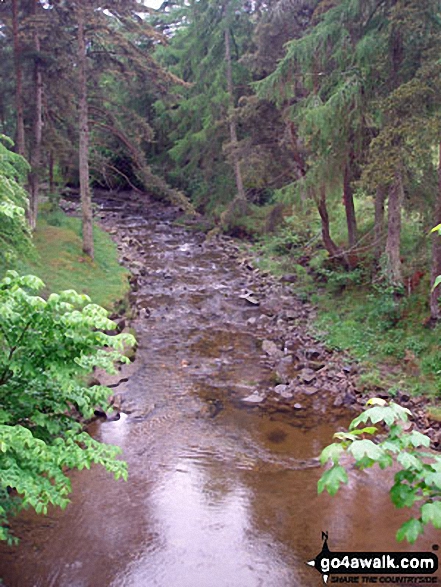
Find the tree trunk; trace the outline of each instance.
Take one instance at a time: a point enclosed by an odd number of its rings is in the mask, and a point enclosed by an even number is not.
[[[400,252],[401,228],[401,209],[404,195],[401,170],[397,170],[395,174],[395,179],[389,190],[388,213],[388,226],[386,246],[386,266],[387,278],[390,284],[395,288],[400,288],[403,282],[402,278]]]
[[[18,0],[12,0],[12,17],[13,39],[14,69],[15,67],[15,80],[16,84],[15,91],[16,121],[17,126],[16,131],[16,150],[20,155],[25,156],[25,142],[24,119],[23,94],[23,79],[21,57],[21,50],[19,34]]]
[[[38,24],[34,21],[34,44],[35,54],[34,77],[35,102],[34,121],[34,142],[31,155],[31,172],[29,175],[30,201],[29,214],[30,226],[33,231],[36,227],[38,211],[39,185],[39,178],[41,162],[42,122],[42,106],[43,88],[42,73],[40,63],[40,40],[38,32]],[[33,14],[36,15],[36,8],[37,4],[33,2]]]
[[[441,275],[441,236],[436,233],[432,237],[432,250],[431,273],[431,289],[438,275]],[[430,292],[430,315],[431,321],[438,321],[440,317],[440,308],[438,300],[441,294],[441,286],[438,286]],[[435,211],[433,223],[436,226],[441,223],[441,145],[440,143],[438,170],[438,189],[435,207]]]
[[[327,251],[332,258],[337,259],[342,259],[342,252],[340,248],[336,245],[331,236],[330,231],[330,226],[328,213],[327,209],[326,198],[326,188],[322,185],[320,199],[318,203],[318,209],[320,216],[321,220],[322,232],[322,238],[324,246]]]
[[[54,154],[52,149],[51,149],[48,155],[48,165],[49,187],[49,192],[52,196],[55,192],[54,169]]]
[[[384,186],[378,186],[376,192],[374,205],[375,209],[374,232],[374,259],[377,265],[384,249],[382,243],[384,236],[384,206],[386,198],[386,191]]]
[[[231,155],[232,157],[237,189],[237,198],[242,201],[246,202],[246,197],[243,183],[238,154],[238,146],[236,120],[234,110],[234,93],[232,73],[231,46],[230,32],[228,26],[225,28],[225,55],[226,67],[227,85],[229,100],[229,109],[228,113],[231,147]]]
[[[345,167],[343,181],[343,198],[346,215],[349,248],[351,249],[355,247],[357,240],[357,228],[352,187],[350,183],[350,167],[348,163]]]
[[[84,31],[84,15],[83,6],[77,7],[78,30],[77,36],[78,44],[79,91],[79,166],[80,188],[80,195],[82,211],[82,226],[83,252],[93,259],[94,255],[92,203],[89,181],[89,134],[88,115],[87,92],[87,55]]]

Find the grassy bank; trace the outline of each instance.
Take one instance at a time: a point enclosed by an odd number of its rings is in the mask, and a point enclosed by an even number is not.
[[[127,270],[118,264],[117,252],[116,247],[109,235],[98,227],[94,226],[95,258],[92,262],[82,253],[81,238],[81,224],[79,219],[67,216],[61,212],[51,213],[43,213],[40,217],[34,239],[36,253],[32,259],[25,262],[21,262],[18,268],[21,273],[30,273],[38,275],[46,284],[47,292],[72,289],[90,296],[93,302],[110,309],[119,301],[124,298],[128,290]]]
[[[417,268],[426,273],[411,293],[407,292],[399,299],[389,291],[382,280],[372,270],[372,261],[367,255],[353,272],[331,264],[321,245],[320,228],[316,218],[298,213],[295,217],[288,217],[276,233],[261,237],[254,247],[260,268],[277,275],[295,274],[297,279],[293,290],[304,299],[312,302],[317,309],[317,316],[312,326],[315,336],[323,341],[331,348],[347,351],[359,364],[359,388],[367,390],[386,390],[393,396],[400,390],[419,395],[441,397],[441,326],[427,328],[429,289],[428,246],[427,231],[411,217],[404,218],[402,241],[404,263],[404,275],[411,275]],[[333,233],[337,241],[344,245],[344,219],[337,217],[334,222]],[[365,225],[360,232],[367,234],[371,228]]]

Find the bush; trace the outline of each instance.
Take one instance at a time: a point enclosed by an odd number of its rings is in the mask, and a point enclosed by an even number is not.
[[[90,298],[70,290],[50,295],[47,301],[35,294],[44,286],[43,282],[35,276],[20,277],[10,270],[0,284],[0,540],[14,541],[7,528],[7,518],[21,509],[31,507],[38,513],[46,513],[49,504],[65,508],[71,488],[66,470],[89,468],[92,463],[99,463],[118,478],[127,476],[126,464],[114,459],[120,450],[116,447],[101,444],[84,432],[79,420],[91,417],[96,406],[106,406],[111,390],[99,385],[89,387],[85,386],[85,376],[96,367],[115,373],[115,360],[128,362],[120,353],[126,345],[134,344],[133,336],[126,334],[110,336],[101,331],[114,328],[115,324],[107,318],[106,310],[90,302]]]

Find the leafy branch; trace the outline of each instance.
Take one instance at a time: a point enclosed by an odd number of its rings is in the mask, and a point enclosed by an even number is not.
[[[396,536],[398,541],[406,540],[412,544],[423,533],[426,525],[430,524],[437,529],[441,529],[441,456],[429,450],[431,438],[415,430],[407,430],[409,418],[412,414],[409,410],[393,402],[388,403],[381,399],[373,398],[367,402],[370,407],[353,420],[346,432],[339,432],[334,435],[337,441],[324,449],[320,457],[321,465],[331,465],[318,481],[318,493],[326,491],[332,496],[336,494],[341,485],[348,482],[348,469],[352,464],[359,469],[365,469],[378,465],[382,470],[394,465],[399,469],[394,478],[394,482],[389,493],[395,507],[400,508],[417,506],[420,516],[409,519],[398,530]],[[369,422],[386,426],[387,434],[379,434],[376,426],[365,426]],[[344,459],[348,454],[351,458],[351,463]],[[376,435],[375,442],[371,438]]]
[[[90,302],[89,298],[72,290],[50,295],[47,301],[35,294],[44,284],[34,276],[20,276],[11,270],[0,283],[0,347],[5,350],[0,362],[2,392],[0,396],[0,540],[14,541],[8,530],[8,518],[24,508],[33,507],[37,513],[46,513],[49,504],[61,507],[67,506],[71,483],[66,475],[66,470],[88,468],[94,463],[101,464],[117,478],[127,478],[127,464],[115,459],[120,448],[99,443],[84,432],[78,419],[90,417],[96,407],[107,407],[110,389],[100,385],[89,387],[84,383],[87,374],[97,367],[115,373],[114,361],[128,362],[119,352],[126,346],[135,344],[134,338],[126,333],[111,337],[102,331],[114,329],[116,325],[108,319],[106,310]]]

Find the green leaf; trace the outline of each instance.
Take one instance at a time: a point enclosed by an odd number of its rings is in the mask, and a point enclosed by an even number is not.
[[[417,539],[424,531],[424,525],[419,519],[412,518],[406,522],[401,526],[397,532],[396,536],[397,540],[401,542],[405,539],[410,543],[414,543]]]
[[[367,409],[351,422],[349,429],[352,431],[355,428],[361,423],[365,423],[369,420],[374,424],[384,421],[388,426],[392,426],[396,422],[403,421],[407,421],[411,411],[393,402],[391,402],[389,406],[378,405],[372,408]]]
[[[440,285],[441,281],[441,275],[440,275],[438,276],[437,276],[432,286],[431,291],[433,291],[436,287]]]
[[[420,470],[424,467],[422,461],[413,455],[407,452],[402,452],[397,456],[397,461],[406,469],[413,469]]]
[[[335,464],[337,464],[341,455],[344,451],[343,446],[339,443],[333,443],[325,448],[322,452],[320,456],[320,463],[323,465],[329,461],[331,461]]]
[[[436,502],[424,504],[421,509],[422,515],[422,520],[424,524],[431,523],[436,529],[441,529],[441,502],[437,501]]]
[[[439,224],[437,225],[431,229],[430,233],[429,234],[436,232],[440,233],[441,231],[441,224]]]
[[[381,444],[382,448],[386,451],[389,451],[395,454],[400,452],[401,448],[400,443],[395,440],[386,440]]]
[[[366,403],[366,405],[371,405],[383,407],[387,405],[387,401],[381,398],[370,398]]]
[[[366,439],[354,441],[350,447],[348,448],[348,452],[352,454],[357,461],[361,459],[366,456],[371,459],[375,461],[380,459],[384,455],[384,451],[381,447],[370,440]]]
[[[434,485],[436,488],[441,490],[441,472],[431,472],[424,476],[424,482],[429,486]]]
[[[334,434],[334,438],[338,439],[339,440],[346,441],[344,440],[354,441],[357,439],[357,435],[354,433],[340,432],[338,432]]]
[[[378,461],[379,467],[383,470],[393,465],[394,462],[392,457],[388,454],[384,454]]]
[[[423,446],[429,449],[431,440],[428,436],[421,433],[417,431],[412,431],[409,435],[408,437],[411,444],[415,447]]]
[[[391,488],[390,493],[392,501],[395,506],[400,509],[404,507],[411,507],[415,502],[418,498],[417,489],[408,484],[400,483],[396,484]]]
[[[331,496],[336,494],[339,488],[341,483],[348,483],[348,476],[346,470],[342,466],[338,465],[334,465],[333,467],[324,473],[318,482],[318,494],[322,493],[325,488]]]
[[[360,435],[367,434],[372,435],[376,433],[377,432],[377,428],[375,427],[367,427],[360,429],[352,430],[352,433],[356,435]]]

